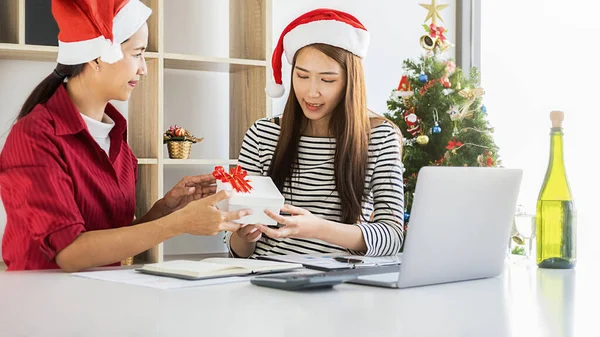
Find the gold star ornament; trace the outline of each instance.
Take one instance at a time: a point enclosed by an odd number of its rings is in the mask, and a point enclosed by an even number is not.
[[[444,9],[450,5],[447,4],[437,5],[436,0],[431,0],[431,4],[419,4],[419,5],[428,10],[427,16],[425,20],[426,23],[429,19],[431,19],[433,24],[437,26],[437,22],[436,22],[438,18],[444,23],[445,23],[441,15],[440,16],[440,11]]]

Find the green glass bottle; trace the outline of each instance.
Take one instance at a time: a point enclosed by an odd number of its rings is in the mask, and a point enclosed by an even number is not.
[[[552,111],[549,116],[552,122],[550,154],[549,163],[544,181],[538,198],[536,210],[536,264],[541,268],[566,269],[574,268],[576,263],[576,217],[571,193],[567,179],[563,156],[563,134],[562,123],[564,119],[564,113],[560,111]]]

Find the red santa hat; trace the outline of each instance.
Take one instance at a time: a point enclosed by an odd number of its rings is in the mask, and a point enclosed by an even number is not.
[[[99,57],[103,62],[114,63],[123,58],[120,44],[133,35],[147,20],[152,10],[138,0],[52,0],[52,12],[60,31],[58,37],[59,42],[57,62],[66,65],[74,65],[88,62]]]
[[[308,12],[293,20],[283,31],[279,39],[272,56],[272,63],[273,79],[268,80],[266,91],[268,95],[275,98],[283,96],[285,90],[282,83],[282,54],[285,53],[288,63],[292,64],[294,56],[298,50],[308,45],[319,43],[330,45],[344,49],[362,58],[366,56],[370,38],[370,34],[358,19],[347,13],[336,10],[323,8]]]

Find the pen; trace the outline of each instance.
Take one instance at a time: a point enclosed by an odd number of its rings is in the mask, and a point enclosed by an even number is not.
[[[339,257],[334,257],[334,260],[344,263],[350,263],[355,264],[362,263],[363,261],[359,259],[350,257],[345,257],[337,256]]]

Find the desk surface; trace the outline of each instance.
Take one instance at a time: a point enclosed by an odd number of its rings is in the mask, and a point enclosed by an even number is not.
[[[535,265],[508,263],[503,275],[497,278],[399,290],[344,284],[331,289],[307,292],[290,292],[254,286],[249,283],[240,283],[165,291],[81,278],[58,272],[16,272],[0,273],[0,336],[243,336],[434,336],[438,337],[465,336],[597,336],[597,306],[600,295],[598,288],[600,277],[595,268],[581,266],[569,271],[536,269]]]

